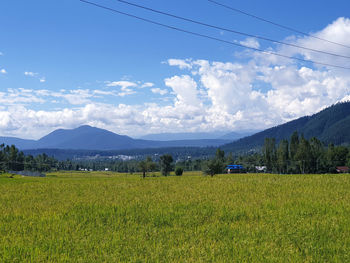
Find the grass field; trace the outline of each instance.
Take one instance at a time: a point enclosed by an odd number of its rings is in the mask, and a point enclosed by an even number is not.
[[[181,177],[150,177],[143,179],[138,175],[133,175],[106,173],[56,173],[44,178],[33,178],[23,177],[7,178],[3,175],[0,179],[0,262],[350,262],[350,175],[282,175],[248,174],[219,175],[212,178],[201,176],[200,173],[186,174]]]

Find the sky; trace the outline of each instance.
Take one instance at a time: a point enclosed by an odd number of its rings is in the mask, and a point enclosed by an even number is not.
[[[350,100],[350,70],[292,60],[274,55],[169,29],[142,21],[75,0],[2,0],[0,6],[0,135],[31,139],[37,139],[58,128],[75,128],[82,125],[89,125],[135,137],[151,133],[233,131],[265,129],[307,115],[311,115],[335,103]],[[209,24],[300,46],[350,57],[350,3],[346,0],[320,1],[288,1],[216,0],[222,3],[255,15],[343,45],[338,45],[279,28],[214,4],[206,0],[167,0],[129,0],[134,3]],[[298,58],[350,68],[350,58],[328,55],[231,33],[186,22],[127,5],[116,0],[90,0],[94,3],[175,27],[242,45]]]

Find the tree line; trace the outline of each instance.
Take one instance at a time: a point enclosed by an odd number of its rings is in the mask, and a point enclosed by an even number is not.
[[[239,164],[244,166],[244,171],[249,172],[257,172],[256,167],[265,167],[265,172],[278,173],[335,173],[337,166],[350,166],[350,151],[348,147],[344,146],[335,146],[332,144],[325,146],[321,141],[316,138],[307,139],[295,132],[291,136],[289,140],[283,139],[277,143],[275,138],[265,138],[261,152],[254,152],[242,155],[234,155],[230,153],[226,155],[224,151],[220,149],[216,150],[215,156],[201,159],[193,159],[189,156],[184,160],[179,159],[175,160],[171,154],[166,154],[149,156],[143,159],[121,160],[70,160],[60,161],[44,153],[34,156],[30,154],[26,155],[14,146],[0,145],[0,171],[22,171],[22,170],[42,172],[64,170],[84,170],[101,171],[105,170],[118,172],[131,173],[141,172],[143,177],[152,172],[160,172],[165,176],[169,175],[171,171],[175,171],[175,175],[181,175],[183,171],[203,171],[204,174],[213,176],[213,175],[226,172],[225,167],[230,164]]]
[[[348,147],[344,146],[335,146],[330,143],[327,147],[323,145],[321,141],[314,137],[308,140],[303,135],[299,135],[298,132],[294,132],[291,136],[290,140],[282,139],[277,146],[275,138],[266,138],[262,150],[262,157],[267,171],[277,173],[331,173],[336,172],[336,167],[350,165],[350,152]]]
[[[21,171],[25,170],[30,171],[38,171],[42,172],[46,171],[50,171],[52,168],[57,166],[58,162],[55,158],[47,156],[46,154],[42,154],[35,156],[30,155],[26,155],[21,151],[20,151],[13,145],[9,146],[9,145],[0,144],[0,171]]]

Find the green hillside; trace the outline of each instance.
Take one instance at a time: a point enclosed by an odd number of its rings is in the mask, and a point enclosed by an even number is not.
[[[288,139],[294,131],[297,131],[305,136],[305,138],[317,137],[319,139],[325,144],[333,143],[337,145],[350,143],[350,102],[346,102],[342,103],[338,103],[327,108],[311,116],[306,116],[289,122],[263,131],[241,139],[232,143],[224,145],[222,148],[226,151],[239,152],[255,151],[260,149],[263,144],[265,138],[276,138],[277,142],[282,139]]]

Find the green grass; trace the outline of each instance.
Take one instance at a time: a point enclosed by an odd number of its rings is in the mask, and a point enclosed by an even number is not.
[[[35,178],[21,177],[9,178],[5,176],[0,177],[0,262],[350,262],[350,175],[286,175],[244,174],[222,175],[211,178],[202,176],[198,173],[186,174],[181,177],[150,177],[143,179],[138,175],[116,174],[110,172],[102,173],[51,173],[47,178]]]

